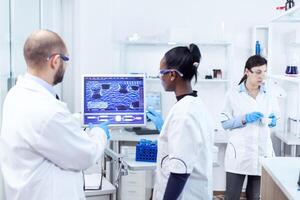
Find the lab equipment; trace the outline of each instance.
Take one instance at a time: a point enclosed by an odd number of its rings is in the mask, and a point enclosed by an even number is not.
[[[162,127],[164,122],[160,114],[156,112],[156,111],[152,109],[148,109],[146,113],[148,118],[154,123],[158,131],[161,131]]]
[[[255,48],[255,53],[256,55],[260,55],[261,51],[261,49],[259,41],[256,41]]]
[[[268,124],[272,123],[272,119],[268,117],[264,117],[260,119],[262,120],[261,121],[262,125],[270,125]]]
[[[98,124],[105,121],[109,121],[109,126],[146,126],[145,101],[145,74],[112,74],[108,75],[100,74],[95,74],[93,75],[83,75],[83,99],[82,103],[83,109],[83,124],[88,125],[89,123]]]
[[[287,10],[295,6],[295,4],[293,0],[287,0],[287,2],[285,4],[285,10]]]
[[[213,78],[212,75],[205,75],[205,79],[212,79]]]
[[[220,69],[213,69],[213,78],[216,79],[221,79],[222,77],[222,70]]]
[[[253,113],[246,114],[246,123],[252,123],[257,121],[263,117],[263,114],[259,112],[251,112]]]
[[[298,74],[298,67],[296,66],[287,66],[286,69],[285,74],[288,76],[297,76]]]
[[[161,94],[160,92],[148,91],[147,90],[146,97],[146,108],[148,109],[152,109],[156,111],[156,112],[160,114],[162,113],[161,98]]]
[[[141,139],[136,146],[136,161],[152,162],[156,162],[157,158],[157,141],[153,141],[144,139]]]
[[[153,129],[145,127],[125,127],[125,130],[129,132],[134,132],[138,135],[148,135],[157,134],[161,133],[156,129]]]
[[[161,96],[160,92],[147,92],[146,95],[146,107],[147,109],[151,109],[160,114],[162,113],[161,108]],[[157,129],[153,129],[145,127],[128,127],[124,129],[130,132],[134,132],[138,135],[146,135],[155,134],[159,134],[159,132]],[[150,118],[147,117],[147,121],[151,121]]]
[[[139,128],[135,128],[134,131],[137,135],[147,135],[158,134],[160,133],[159,130],[155,129],[153,129],[142,127],[137,127]]]

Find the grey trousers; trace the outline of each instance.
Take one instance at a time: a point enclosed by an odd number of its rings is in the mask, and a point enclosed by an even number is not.
[[[228,200],[240,200],[240,197],[242,190],[243,183],[246,176],[247,175],[226,172],[226,186],[225,199]],[[261,177],[259,176],[254,176],[248,175],[247,177],[248,179],[246,189],[246,196],[247,200],[259,200],[260,198],[260,189]]]

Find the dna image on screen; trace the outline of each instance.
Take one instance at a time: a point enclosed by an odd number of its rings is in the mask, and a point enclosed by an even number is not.
[[[109,121],[109,125],[119,125],[123,126],[130,125],[145,125],[145,105],[144,77],[140,75],[132,76],[134,75],[119,75],[101,76],[94,75],[92,76],[84,76],[84,99],[83,104],[84,108],[84,124],[87,125],[91,123],[94,124],[98,124],[105,121]]]

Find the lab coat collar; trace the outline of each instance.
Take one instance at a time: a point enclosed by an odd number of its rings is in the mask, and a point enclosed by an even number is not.
[[[28,74],[24,74],[26,75],[22,75],[18,76],[16,86],[22,87],[30,90],[40,92],[44,94],[55,98],[55,95],[44,86],[40,83],[28,76]]]
[[[245,82],[244,82],[240,84],[239,86],[239,90],[240,94],[242,92],[248,93],[245,85]],[[261,93],[266,93],[266,90],[265,83],[262,83],[259,88],[259,93],[260,93],[263,94]]]
[[[185,97],[186,96],[192,96],[197,97],[197,91],[193,90],[193,92],[191,93],[178,96],[176,96],[177,101],[179,101]]]
[[[30,74],[28,73],[26,73],[24,77],[33,81],[41,86],[51,93],[54,97],[56,97],[56,93],[52,85],[49,84],[49,83],[38,77]]]

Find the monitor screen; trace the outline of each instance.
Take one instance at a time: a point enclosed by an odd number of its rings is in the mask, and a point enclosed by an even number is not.
[[[104,75],[98,74],[100,75],[87,75],[83,76],[83,121],[84,125],[93,124],[98,124],[105,121],[109,121],[109,125],[114,126],[146,126],[145,103],[145,78],[144,74],[123,74],[125,75],[118,74]]]
[[[152,109],[156,111],[157,113],[162,114],[161,97],[161,93],[159,92],[151,91],[147,91],[146,96],[146,108],[148,109]]]

